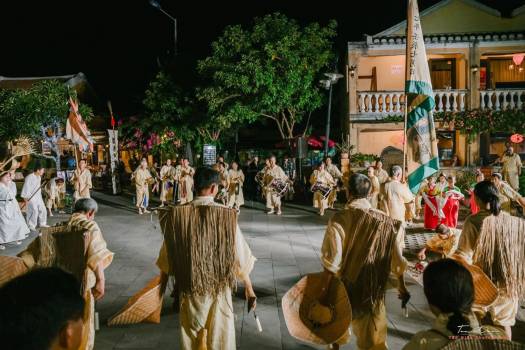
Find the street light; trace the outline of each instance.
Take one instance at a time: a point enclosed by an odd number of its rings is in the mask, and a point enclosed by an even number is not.
[[[332,86],[337,83],[338,80],[344,76],[337,73],[323,73],[329,79],[324,79],[320,81],[321,86],[327,90],[329,90],[329,100],[327,114],[326,128],[325,139],[325,156],[327,156],[329,147],[328,146],[329,142],[330,130],[331,104],[332,96]]]
[[[174,25],[174,55],[178,54],[177,53],[177,19],[172,16],[164,10],[162,8],[159,2],[155,0],[149,0],[149,4],[153,7],[159,10],[173,21]]]

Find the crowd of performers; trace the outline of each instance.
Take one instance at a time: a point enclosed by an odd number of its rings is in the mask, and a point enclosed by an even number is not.
[[[64,212],[66,196],[66,180],[58,177],[53,173],[46,178],[44,166],[38,162],[33,165],[30,173],[23,178],[24,182],[20,195],[22,202],[17,202],[17,188],[14,179],[22,174],[16,170],[20,168],[20,164],[15,158],[8,163],[3,165],[3,169],[0,173],[0,250],[5,250],[5,244],[12,243],[20,245],[23,239],[27,238],[31,230],[48,227],[47,222],[48,216],[53,216],[53,211]],[[91,176],[85,159],[81,159],[77,168],[69,181],[74,189],[73,197],[75,201],[82,198],[90,198],[90,191],[92,187]]]
[[[461,231],[456,228],[459,205],[466,202],[453,177],[440,174],[437,179],[430,178],[416,197],[409,191],[400,166],[393,166],[387,174],[379,160],[366,174],[354,173],[346,181],[348,200],[345,208],[336,212],[328,222],[321,247],[322,272],[305,276],[282,298],[282,310],[291,334],[298,339],[336,349],[349,342],[352,333],[359,349],[386,349],[387,323],[385,296],[390,275],[395,276],[403,308],[411,297],[403,278],[409,262],[403,255],[405,230],[419,208],[418,202],[424,203],[425,223],[437,233],[428,249],[440,248],[444,258],[430,263],[423,273],[424,293],[436,318],[432,329],[417,333],[404,349],[438,349],[464,336],[491,339],[511,338],[520,299],[525,295],[525,220],[508,212],[512,207],[508,202],[525,206],[525,201],[500,173],[494,173],[488,181],[480,173],[470,190],[474,203]],[[163,203],[171,204],[171,195],[182,205],[167,205],[157,209],[164,239],[157,260],[160,275],[133,297],[119,313],[109,320],[114,326],[144,321],[159,322],[163,296],[170,281],[180,315],[181,349],[236,349],[235,323],[232,295],[237,280],[243,283],[248,313],[252,312],[260,328],[256,313],[257,299],[250,277],[256,260],[238,225],[238,212],[243,200],[242,188],[247,179],[237,163],[227,164],[221,158],[214,167],[191,168],[185,158],[174,168],[169,160],[159,173]],[[104,270],[113,258],[94,219],[98,208],[94,199],[82,197],[87,181],[81,170],[76,178],[78,197],[72,218],[62,226],[64,230],[87,232],[82,251],[86,256],[81,288],[70,276],[56,269],[33,270],[0,287],[0,300],[7,301],[0,316],[0,338],[13,349],[24,348],[35,329],[45,329],[49,334],[36,338],[34,349],[51,349],[57,343],[64,349],[93,349],[94,301],[104,295]],[[289,186],[291,170],[277,166],[275,157],[269,157],[261,170],[257,165],[247,170],[260,184],[269,214],[281,214],[282,189]],[[42,247],[57,244],[48,254],[60,254],[59,236],[46,241],[45,206],[40,194],[27,223],[41,227],[44,233],[19,256],[26,269],[44,265]],[[147,212],[149,186],[158,182],[144,159],[134,174],[139,214]],[[334,187],[339,174],[327,158],[311,175],[311,185],[323,184]],[[7,171],[1,173],[2,221],[13,194]],[[40,188],[38,184],[43,172],[38,165],[26,184],[23,199]],[[314,200],[321,214],[334,203],[320,190]],[[64,252],[59,259],[64,266],[79,266],[77,252]],[[65,290],[58,292],[55,283],[37,283],[44,278],[63,283]],[[65,312],[52,312],[53,317],[26,317],[36,311],[43,315],[58,308]],[[61,327],[46,327],[38,322],[59,323]],[[64,298],[77,299],[74,303],[56,302]],[[14,231],[24,236],[27,228],[23,227]],[[51,298],[31,298],[35,295],[49,295]]]

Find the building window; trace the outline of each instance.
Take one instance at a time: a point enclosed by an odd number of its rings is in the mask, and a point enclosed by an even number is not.
[[[490,133],[490,143],[489,152],[490,160],[493,161],[500,157],[505,151],[507,146],[513,146],[514,152],[520,154],[523,158],[525,155],[525,141],[519,144],[515,144],[510,142],[510,138],[511,134],[507,133]]]
[[[431,74],[432,87],[435,89],[456,89],[456,60],[453,58],[447,58],[445,59],[431,59],[429,63]]]
[[[453,158],[456,152],[456,140],[454,131],[437,131],[436,135],[438,140],[438,150],[439,158],[443,166],[451,166]]]

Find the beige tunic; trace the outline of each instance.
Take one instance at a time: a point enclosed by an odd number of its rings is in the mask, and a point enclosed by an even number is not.
[[[161,192],[160,194],[160,198],[161,202],[164,202],[172,200],[173,194],[173,187],[168,184],[173,184],[173,180],[174,170],[173,166],[164,165],[161,169],[160,172],[160,176],[162,184]]]
[[[245,179],[245,177],[241,169],[236,170],[230,169],[228,172],[228,207],[233,207],[234,206],[238,208],[244,204],[243,190],[243,186]]]
[[[483,220],[488,216],[491,215],[489,211],[482,209],[476,214],[468,216],[465,221],[456,252],[459,255],[465,259],[468,263],[472,264],[473,256],[477,246]],[[494,324],[501,326],[511,326],[515,324],[515,319],[518,309],[518,298],[513,298],[503,295],[502,290],[500,290],[500,295],[495,302],[495,303],[488,307],[480,308],[476,308],[476,311],[487,312],[491,314]],[[508,213],[502,212],[498,215],[509,215]]]
[[[322,171],[318,170],[314,170],[310,178],[310,183],[312,186],[319,183],[325,186],[331,187],[335,187],[335,181],[331,174],[330,174],[326,169]],[[329,204],[329,196],[324,198],[323,193],[315,190],[313,198],[313,206],[322,210],[326,209]],[[336,191],[332,190],[332,192]]]
[[[516,153],[512,153],[514,154],[510,156],[508,155],[504,155],[501,160],[503,164],[502,173],[504,181],[507,181],[514,190],[519,190],[519,176],[521,171],[522,163],[520,156]]]
[[[454,336],[447,328],[447,324],[450,316],[446,314],[439,314],[435,320],[432,329],[416,333],[411,339],[403,348],[403,350],[439,350],[454,340],[450,338]],[[467,334],[461,334],[461,336],[468,336],[466,335],[500,338],[505,337],[505,333],[502,329],[490,326],[480,326],[474,314],[468,315],[468,318],[472,331]]]
[[[193,178],[195,171],[192,167],[188,166],[186,167],[182,166],[180,167],[179,184],[179,196],[180,204],[184,204],[193,201],[193,187],[194,183]]]
[[[378,177],[374,175],[374,176],[368,178],[371,182],[372,188],[371,186],[371,191],[369,196],[369,200],[371,205],[373,209],[378,209],[379,198],[380,190],[380,183]]]
[[[392,180],[384,184],[383,202],[383,206],[382,208],[391,218],[405,222],[406,209],[406,205],[414,201],[414,196],[406,185],[396,180]]]
[[[208,349],[219,350],[236,350],[234,315],[232,299],[232,291],[228,288],[214,298],[207,296],[189,296],[181,295],[180,310],[181,342],[181,350],[197,350],[197,336],[201,329],[205,327],[208,331],[207,340]],[[237,226],[235,244],[236,258],[238,267],[237,278],[241,281],[250,274],[253,268],[256,259],[253,255],[238,225]],[[160,251],[157,264],[161,271],[167,274],[169,273],[169,264],[167,256],[166,248],[163,244]],[[212,196],[198,197],[191,203],[196,206],[207,205],[218,205]]]
[[[264,180],[265,185],[266,203],[266,207],[270,209],[280,208],[281,204],[281,200],[280,196],[273,191],[270,185],[274,179],[279,179],[286,182],[288,178],[280,166],[276,165],[273,167],[268,167],[266,170]]]
[[[348,233],[348,223],[336,221],[332,218],[328,223],[321,250],[321,262],[325,269],[333,273],[339,277],[344,264],[343,257],[345,251],[352,248],[354,240]],[[367,314],[353,319],[351,325],[353,331],[357,338],[357,344],[359,349],[386,349],[386,335],[387,331],[386,312],[383,304],[379,309],[377,313]],[[391,270],[394,275],[399,276],[403,274],[407,265],[406,259],[402,256],[402,252],[399,242],[393,248],[391,266]],[[352,201],[348,206],[353,208],[364,209],[370,209],[371,205],[367,199],[363,198]],[[337,342],[343,344],[349,341],[349,333]],[[396,240],[403,239],[404,233],[400,232]],[[403,226],[400,230],[404,231]]]
[[[98,225],[95,221],[91,221],[82,213],[73,213],[67,225],[77,229],[81,228],[90,232],[90,240],[86,254],[87,262],[87,281],[86,292],[84,296],[85,302],[84,327],[82,344],[78,350],[89,350],[94,348],[95,331],[94,327],[95,303],[91,288],[95,287],[96,281],[95,271],[100,264],[102,269],[106,269],[111,263],[115,254],[108,250],[106,242]],[[19,255],[24,261],[28,268],[32,268],[35,264],[35,258],[28,249]]]
[[[383,169],[375,169],[375,174],[378,178],[380,184],[383,184],[387,182],[389,178],[388,172]]]
[[[140,167],[134,172],[134,177],[136,189],[136,206],[140,208],[146,208],[148,203],[149,195],[149,181],[153,178],[151,174],[148,169],[143,169]]]
[[[81,198],[90,198],[90,190],[92,187],[92,177],[90,172],[87,168],[82,171],[80,169],[76,169],[73,176],[72,181],[74,185],[75,190],[74,195],[74,199],[77,200]]]
[[[517,201],[522,196],[508,183],[500,180],[500,184],[497,187],[502,210],[507,211],[505,212],[511,213],[512,205],[512,201]]]

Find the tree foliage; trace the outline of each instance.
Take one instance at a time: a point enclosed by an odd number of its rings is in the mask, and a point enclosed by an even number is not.
[[[36,83],[29,89],[0,90],[0,139],[4,141],[11,141],[21,136],[27,136],[40,138],[42,134],[42,127],[46,127],[51,125],[56,122],[60,123],[64,125],[69,110],[68,99],[71,93],[75,99],[76,97],[75,91],[69,91],[67,87],[62,83],[56,80],[48,80]],[[87,122],[92,116],[92,111],[90,107],[85,104],[80,104],[79,111]]]
[[[121,126],[121,131],[126,142],[127,148],[137,148],[155,153],[165,152],[166,153],[172,153],[184,143],[192,139],[195,132],[191,127],[189,119],[192,108],[192,102],[175,83],[171,77],[165,72],[161,71],[157,75],[150,83],[145,93],[145,97],[143,101],[145,112],[143,117],[134,117]]]
[[[314,22],[302,28],[296,21],[277,13],[255,20],[254,26],[247,31],[238,25],[227,27],[221,37],[212,44],[212,55],[198,62],[198,71],[209,84],[197,91],[197,98],[206,104],[212,122],[225,128],[237,123],[252,122],[261,118],[268,118],[275,122],[283,139],[294,137],[294,128],[303,118],[307,114],[320,107],[322,102],[322,93],[316,86],[320,75],[333,60],[332,40],[336,34],[336,23],[332,20],[325,28]]]

